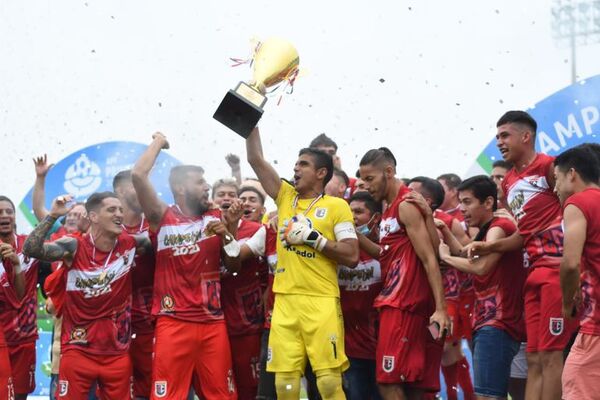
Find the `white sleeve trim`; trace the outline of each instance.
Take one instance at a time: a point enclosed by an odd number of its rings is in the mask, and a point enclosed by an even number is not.
[[[335,237],[336,241],[340,241],[346,239],[357,239],[357,237],[354,225],[352,222],[342,222],[335,225],[334,228]]]
[[[248,246],[255,256],[259,257],[260,256],[264,256],[265,254],[266,230],[264,226],[261,226],[255,233],[252,237],[247,240],[244,244]]]

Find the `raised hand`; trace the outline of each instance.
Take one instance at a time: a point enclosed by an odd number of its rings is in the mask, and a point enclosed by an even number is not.
[[[55,218],[58,218],[65,215],[73,208],[75,204],[73,200],[73,196],[69,195],[70,194],[66,194],[57,197],[53,202],[49,215]]]
[[[232,170],[239,169],[240,167],[240,160],[239,156],[230,153],[225,156],[226,161]]]
[[[157,132],[152,135],[152,139],[156,142],[160,142],[161,144],[161,148],[167,150],[165,149],[169,149],[170,145],[165,135],[160,132]]]
[[[35,167],[36,176],[39,177],[45,177],[50,169],[55,165],[53,164],[48,164],[47,161],[47,155],[45,154],[41,156],[33,158],[33,160]]]

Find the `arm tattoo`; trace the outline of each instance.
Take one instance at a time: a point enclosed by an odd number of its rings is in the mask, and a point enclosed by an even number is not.
[[[30,234],[24,244],[23,249],[23,253],[37,259],[47,261],[57,261],[62,259],[69,252],[74,249],[70,248],[77,242],[73,240],[65,240],[49,243],[44,243],[47,234],[57,219],[47,215],[41,222]]]

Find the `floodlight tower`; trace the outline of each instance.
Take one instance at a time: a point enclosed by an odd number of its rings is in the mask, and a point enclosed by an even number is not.
[[[561,47],[570,47],[571,53],[571,79],[572,83],[576,83],[576,52],[577,46],[598,43],[600,42],[600,0],[553,0],[552,13],[552,24],[553,36],[557,43]]]

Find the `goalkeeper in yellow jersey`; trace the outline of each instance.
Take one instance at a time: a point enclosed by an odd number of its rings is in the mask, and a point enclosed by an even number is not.
[[[319,392],[324,400],[345,398],[342,388],[342,372],[349,366],[344,347],[344,332],[337,277],[337,264],[355,267],[359,258],[359,248],[351,211],[348,204],[342,199],[324,195],[324,187],[333,175],[333,162],[330,154],[314,149],[302,149],[294,166],[294,184],[281,179],[275,170],[264,158],[258,129],[256,127],[246,142],[248,160],[268,195],[274,199],[278,208],[279,238],[277,245],[278,258],[273,289],[276,294],[268,347],[267,370],[275,373],[277,395],[280,400],[299,399],[300,379],[308,358],[316,375]]]

